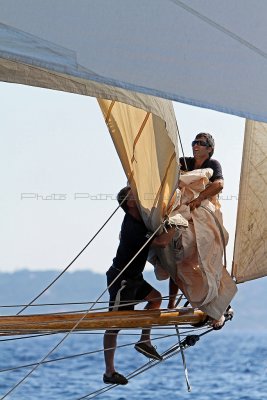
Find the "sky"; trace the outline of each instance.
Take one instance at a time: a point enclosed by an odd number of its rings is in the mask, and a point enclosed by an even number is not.
[[[126,178],[98,105],[95,98],[14,84],[0,83],[1,108],[0,131],[1,138],[0,177],[1,186],[0,209],[0,240],[1,244],[0,263],[0,272],[11,272],[25,268],[33,270],[63,270],[88,242],[117,206],[116,194],[126,183]],[[199,131],[210,132],[214,136],[216,144],[214,158],[220,161],[222,165],[225,184],[221,199],[225,227],[230,235],[227,252],[228,269],[232,261],[239,182],[245,120],[239,117],[177,103],[173,103],[185,154],[192,156],[191,141]],[[103,274],[111,264],[117,248],[121,222],[123,217],[123,211],[119,210],[100,234],[71,267],[70,271],[89,269]]]

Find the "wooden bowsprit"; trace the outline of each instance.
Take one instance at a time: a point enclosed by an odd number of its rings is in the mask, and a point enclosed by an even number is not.
[[[201,310],[185,307],[174,310],[143,310],[123,311],[101,312],[90,312],[85,315],[85,313],[64,313],[42,314],[27,315],[5,316],[0,316],[0,335],[4,336],[54,332],[66,332],[71,331],[76,324],[75,331],[79,331],[103,329],[123,329],[161,327],[173,325],[200,324],[205,322],[207,316]]]

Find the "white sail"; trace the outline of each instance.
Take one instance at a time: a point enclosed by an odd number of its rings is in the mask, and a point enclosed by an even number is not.
[[[267,275],[267,213],[266,209],[267,189],[267,124],[253,121],[247,121],[246,124],[240,187],[239,193],[238,212],[236,230],[235,247],[232,273],[238,282],[242,282],[262,277]]]
[[[233,2],[209,1],[196,2],[188,0],[148,0],[144,1],[118,0],[114,2],[108,0],[86,1],[59,0],[52,2],[37,0],[0,0],[0,80],[87,95],[102,99],[101,108],[106,118],[112,100],[117,103],[107,119],[108,125],[128,178],[141,177],[144,170],[148,175],[157,160],[162,170],[155,173],[162,179],[168,169],[170,174],[161,193],[158,180],[151,180],[151,186],[145,189],[143,184],[131,181],[141,202],[141,207],[146,218],[146,210],[154,207],[154,199],[142,202],[146,193],[156,195],[162,207],[156,218],[157,222],[164,212],[170,195],[176,183],[175,160],[178,156],[177,145],[174,139],[177,131],[170,105],[146,94],[154,95],[245,117],[251,119],[267,122],[267,70],[266,66],[267,52],[267,27],[265,19],[267,12],[267,1],[257,1],[257,8],[252,1]],[[128,114],[127,125],[132,127],[134,115],[139,114],[137,120],[145,122],[146,113],[152,113],[145,125],[154,130],[154,145],[154,164],[141,164],[145,159],[141,144],[146,135],[139,135],[140,125],[133,128],[131,141],[122,145],[122,137],[116,132],[122,132],[123,125],[118,122],[120,113]],[[241,244],[239,238],[240,221],[238,222],[235,261],[235,265],[246,264],[250,257],[240,260],[238,254]],[[161,131],[166,140],[164,145],[168,150],[166,160],[158,161]],[[259,254],[258,247],[254,247],[255,255]],[[264,205],[259,220],[263,220]],[[257,187],[255,194],[263,190]],[[139,172],[133,168],[141,166]],[[145,110],[140,112],[134,108]],[[137,145],[135,139],[139,137]]]
[[[61,73],[70,77],[93,81],[170,99],[185,103],[267,122],[267,70],[266,66],[267,50],[267,27],[266,22],[267,2],[263,0],[253,1],[230,1],[154,0],[138,1],[126,0],[75,0],[44,1],[40,0],[0,0],[0,34],[1,80],[35,85],[32,74],[37,74],[32,67],[38,68],[39,79],[44,78],[43,86],[54,78],[56,87],[58,78],[55,74]],[[3,76],[3,63],[13,71],[24,66],[28,77],[11,76],[8,70]],[[65,90],[72,91],[77,90],[77,83],[65,82]],[[43,69],[50,70],[50,77],[45,76]],[[87,92],[81,81],[80,92]]]
[[[155,230],[161,222],[167,210],[168,203],[178,184],[178,162],[177,127],[173,107],[170,101],[112,86],[99,82],[98,76],[93,73],[88,74],[76,63],[75,56],[72,51],[25,32],[9,27],[0,24],[1,54],[4,58],[0,59],[0,80],[8,82],[14,82],[80,94],[98,98],[99,103],[127,177],[139,201],[140,209],[144,220],[149,229]],[[88,56],[88,48],[82,49]]]

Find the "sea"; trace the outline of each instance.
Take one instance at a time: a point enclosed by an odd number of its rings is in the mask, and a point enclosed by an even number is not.
[[[195,345],[186,349],[184,355],[191,391],[188,391],[181,353],[170,352],[168,358],[161,362],[150,361],[135,351],[133,345],[138,339],[139,331],[121,331],[118,340],[118,347],[116,353],[116,367],[119,372],[133,377],[126,386],[112,386],[103,384],[102,378],[104,370],[102,344],[103,332],[75,333],[66,337],[62,334],[15,339],[2,337],[0,341],[0,399],[29,400],[78,400],[95,398],[105,400],[183,400],[267,400],[267,331],[234,332],[226,325],[222,330],[210,332],[202,335],[205,331],[184,331],[180,329],[180,341],[188,335],[201,335]],[[165,330],[152,330],[153,343],[159,352],[164,352],[171,348],[176,348],[178,340],[177,333],[173,327]],[[57,348],[46,358],[46,362],[40,365],[32,373],[33,365],[41,361],[55,347]]]

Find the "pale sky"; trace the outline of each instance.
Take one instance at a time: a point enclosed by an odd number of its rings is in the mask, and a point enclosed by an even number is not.
[[[115,198],[117,193],[127,182],[118,157],[98,105],[94,98],[12,84],[0,83],[1,107],[0,133],[1,137],[0,180],[1,184],[0,215],[1,226],[0,231],[1,250],[0,257],[0,271],[12,271],[24,268],[35,270],[55,269],[63,270],[90,239],[117,206]],[[221,201],[225,224],[230,236],[228,248],[228,266],[231,265],[234,238],[238,191],[245,119],[178,103],[174,103],[175,112],[186,155],[192,156],[191,142],[197,133],[203,131],[212,133],[216,143],[214,158],[221,162],[225,181],[225,186]],[[116,251],[123,212],[119,211],[73,266],[69,270],[88,269],[97,272],[104,273],[111,264]]]

